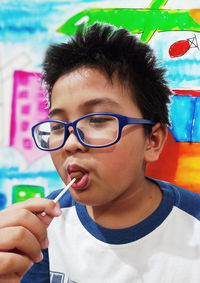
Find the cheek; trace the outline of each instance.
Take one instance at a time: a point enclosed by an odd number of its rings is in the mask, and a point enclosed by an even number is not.
[[[109,182],[114,182],[116,185],[116,180],[131,178],[141,166],[142,162],[142,159],[137,149],[132,146],[129,145],[129,147],[116,147],[116,148],[112,153],[102,154],[99,156],[97,164],[97,170],[102,177],[103,175],[105,179]]]
[[[144,167],[145,142],[145,140],[141,134],[140,137],[131,136],[128,138],[122,138],[117,144],[112,147],[112,150],[108,148],[107,152],[99,152],[98,164],[97,166],[101,172],[102,172],[106,179],[116,183],[116,180],[127,178],[129,179],[135,175],[141,173]]]
[[[56,169],[61,176],[62,171],[61,173],[61,169],[63,166],[62,167],[63,162],[62,159],[62,155],[60,151],[61,150],[56,150],[58,151],[54,151],[50,152],[51,158]]]

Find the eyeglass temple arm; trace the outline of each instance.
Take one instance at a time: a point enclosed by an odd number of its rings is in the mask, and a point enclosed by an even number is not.
[[[127,117],[126,123],[129,124],[146,124],[153,125],[156,123],[150,120],[138,118]]]

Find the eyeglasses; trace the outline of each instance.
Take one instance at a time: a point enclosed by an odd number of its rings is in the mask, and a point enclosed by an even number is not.
[[[91,113],[81,117],[73,122],[65,122],[57,120],[48,120],[41,122],[37,124],[32,127],[32,135],[36,145],[40,149],[46,151],[51,151],[59,149],[64,146],[65,143],[70,134],[68,128],[73,127],[74,132],[79,142],[83,145],[88,147],[97,148],[101,148],[105,147],[110,146],[116,143],[120,140],[121,134],[123,127],[129,124],[141,124],[154,125],[155,123],[149,120],[136,118],[127,117],[119,114],[104,112],[100,112],[96,113]]]

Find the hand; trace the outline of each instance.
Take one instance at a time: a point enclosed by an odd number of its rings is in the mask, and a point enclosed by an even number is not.
[[[41,250],[48,247],[47,230],[48,225],[50,224],[53,218],[61,215],[61,211],[58,203],[55,204],[52,200],[35,198],[33,199],[29,199],[23,202],[17,203],[8,207],[0,212],[0,283],[18,283],[34,262],[38,262],[42,260],[43,256]],[[40,215],[43,210],[47,214],[44,216]]]

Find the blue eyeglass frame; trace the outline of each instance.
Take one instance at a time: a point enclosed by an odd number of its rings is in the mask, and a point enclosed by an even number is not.
[[[93,148],[102,148],[110,146],[116,143],[120,140],[123,127],[130,124],[138,124],[153,125],[156,123],[152,121],[145,119],[129,117],[114,113],[106,112],[96,112],[94,113],[90,113],[79,118],[72,122],[65,122],[58,120],[46,120],[38,123],[32,127],[32,135],[35,143],[38,148],[45,151],[52,151],[57,150],[63,147],[69,135],[68,127],[73,127],[74,132],[78,140],[82,145]],[[80,139],[78,131],[76,126],[79,121],[85,118],[94,115],[104,115],[112,116],[117,118],[119,122],[119,129],[118,136],[115,141],[109,144],[101,146],[95,146],[89,145],[85,143]],[[40,147],[37,143],[35,138],[34,133],[35,128],[41,124],[45,123],[48,122],[58,122],[64,125],[65,132],[63,141],[62,145],[54,149],[45,149]]]

